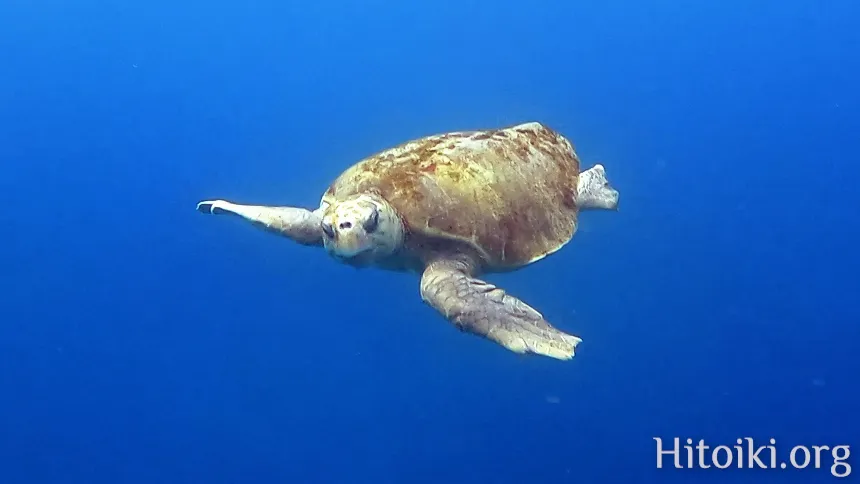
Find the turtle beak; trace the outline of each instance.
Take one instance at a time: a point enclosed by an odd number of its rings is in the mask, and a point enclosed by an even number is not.
[[[379,213],[377,208],[373,205],[372,211],[369,217],[364,221],[363,226],[367,233],[372,233],[377,229],[379,220]]]

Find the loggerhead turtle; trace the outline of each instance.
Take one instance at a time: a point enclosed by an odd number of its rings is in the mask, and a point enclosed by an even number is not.
[[[416,139],[365,158],[343,172],[326,191],[317,210],[285,206],[242,205],[222,200],[201,201],[196,207],[201,213],[233,214],[303,245],[322,246],[334,259],[358,267],[372,266],[392,270],[421,272],[420,291],[422,299],[460,329],[492,340],[513,352],[538,354],[562,360],[572,359],[581,339],[554,328],[536,310],[501,289],[478,278],[482,274],[515,270],[538,260],[562,248],[576,232],[578,212],[583,209],[617,210],[619,193],[608,184],[602,164],[580,172],[580,162],[569,140],[541,123],[533,122],[499,129],[451,132]]]

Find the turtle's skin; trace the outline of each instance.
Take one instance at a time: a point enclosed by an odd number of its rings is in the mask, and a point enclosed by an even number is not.
[[[608,184],[602,164],[581,173],[579,160],[569,140],[543,124],[533,122],[500,129],[444,133],[413,140],[363,159],[343,172],[324,193],[319,208],[313,211],[292,207],[240,205],[222,200],[200,201],[198,211],[234,214],[304,245],[322,246],[333,257],[352,266],[421,272],[420,292],[423,300],[463,331],[481,335],[517,353],[535,353],[559,359],[571,359],[581,339],[552,327],[538,311],[500,289],[478,278],[481,274],[515,270],[547,256],[563,247],[576,232],[579,212],[584,209],[617,210],[619,193]]]

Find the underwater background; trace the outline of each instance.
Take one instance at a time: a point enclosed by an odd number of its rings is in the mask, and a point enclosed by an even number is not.
[[[731,445],[737,438],[775,439],[782,456],[793,445],[860,445],[858,265],[858,134],[860,130],[860,4],[848,0],[520,2],[460,1],[228,1],[3,0],[0,9],[0,483],[247,483],[830,482],[829,469],[656,469],[655,436]],[[487,278],[541,311],[551,323],[584,339],[572,361],[518,356],[488,341],[459,332],[421,301],[415,275],[351,268],[233,218],[211,218],[194,211],[199,199],[316,207],[323,190],[344,168],[367,155],[416,137],[448,131],[502,127],[529,121],[541,121],[571,138],[585,167],[601,162],[621,195],[619,212],[584,212],[579,232],[563,250],[521,271]]]

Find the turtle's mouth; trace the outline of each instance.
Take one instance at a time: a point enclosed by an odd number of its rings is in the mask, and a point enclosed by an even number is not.
[[[330,254],[335,260],[346,265],[357,267],[366,267],[372,265],[374,261],[373,255],[370,250],[364,250],[364,251],[351,255],[343,255],[335,253]]]
[[[346,260],[358,257],[372,250],[373,247],[372,242],[367,236],[355,232],[349,233],[340,233],[333,230],[334,236],[329,236],[327,232],[324,241],[325,247],[330,254],[335,257]]]
[[[340,247],[333,247],[330,251],[331,255],[339,259],[346,260],[351,259],[362,256],[370,251],[370,248],[364,247],[358,249],[350,250],[344,250]]]
[[[358,267],[363,267],[372,264],[374,259],[372,247],[365,244],[353,245],[346,246],[344,244],[331,240],[327,248],[330,255],[339,262],[348,265]]]

